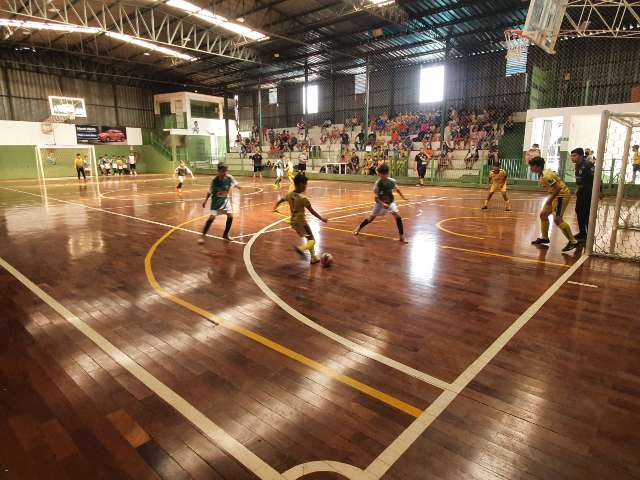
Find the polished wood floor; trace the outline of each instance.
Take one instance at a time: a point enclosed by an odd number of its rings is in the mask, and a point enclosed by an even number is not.
[[[217,219],[204,246],[196,244],[204,220],[201,204],[210,179],[188,180],[180,197],[172,179],[157,175],[79,183],[74,179],[47,181],[0,181],[0,315],[0,478],[17,479],[351,479],[640,479],[640,265],[581,257],[581,251],[562,254],[563,238],[552,226],[552,246],[540,249],[528,245],[538,234],[537,212],[545,197],[534,192],[512,192],[513,212],[505,212],[502,200],[495,197],[488,211],[479,210],[485,190],[404,186],[408,200],[399,202],[409,244],[400,244],[392,218],[379,218],[355,238],[350,232],[372,208],[369,184],[310,181],[308,195],[314,207],[331,219],[327,225],[311,220],[320,251],[334,254],[333,267],[310,266],[290,248],[298,241],[283,215],[271,211],[278,194],[270,185],[239,177],[244,189],[234,193],[233,243],[220,240],[225,219]]]

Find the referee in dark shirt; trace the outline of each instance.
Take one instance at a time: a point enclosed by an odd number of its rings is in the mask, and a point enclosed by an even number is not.
[[[576,205],[575,209],[579,228],[579,232],[575,237],[578,241],[582,243],[586,242],[590,211],[595,165],[587,159],[582,148],[577,148],[571,151],[571,159],[575,166],[575,176],[577,189],[576,194]]]

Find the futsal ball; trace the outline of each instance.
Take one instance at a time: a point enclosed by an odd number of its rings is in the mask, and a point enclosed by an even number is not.
[[[323,253],[321,257],[321,263],[324,268],[329,267],[333,262],[333,256],[329,253]]]

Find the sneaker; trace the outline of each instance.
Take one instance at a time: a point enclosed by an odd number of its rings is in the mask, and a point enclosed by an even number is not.
[[[356,228],[355,230],[354,228],[353,235],[357,235],[355,236],[359,235],[360,231],[359,228]]]
[[[574,236],[574,237],[579,244],[585,244],[587,240],[587,238],[586,236],[582,237]]]
[[[315,256],[311,258],[310,263],[311,264],[315,264],[320,262],[320,259],[316,256]]]
[[[203,244],[205,243],[205,238],[206,237],[202,236],[198,239],[198,244],[202,245]]]
[[[510,212],[511,210],[511,208],[505,208],[505,211]]]
[[[578,244],[578,242],[568,242],[566,246],[562,249],[562,252],[568,252],[577,248]]]
[[[550,243],[549,239],[542,238],[538,238],[530,243],[533,245],[539,245],[548,244]]]
[[[489,207],[485,205],[480,208],[483,210],[487,210],[488,208]]]
[[[227,235],[223,235],[222,237],[225,241],[229,241],[230,243],[231,239],[228,235],[227,233]]]
[[[587,236],[587,234],[579,233],[573,236],[577,240],[586,240]]]

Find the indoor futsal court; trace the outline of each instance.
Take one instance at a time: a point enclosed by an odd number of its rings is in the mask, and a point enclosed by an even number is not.
[[[631,480],[640,478],[640,75],[639,6],[627,1],[285,0],[128,2],[92,0],[0,1],[0,479],[425,480]]]

